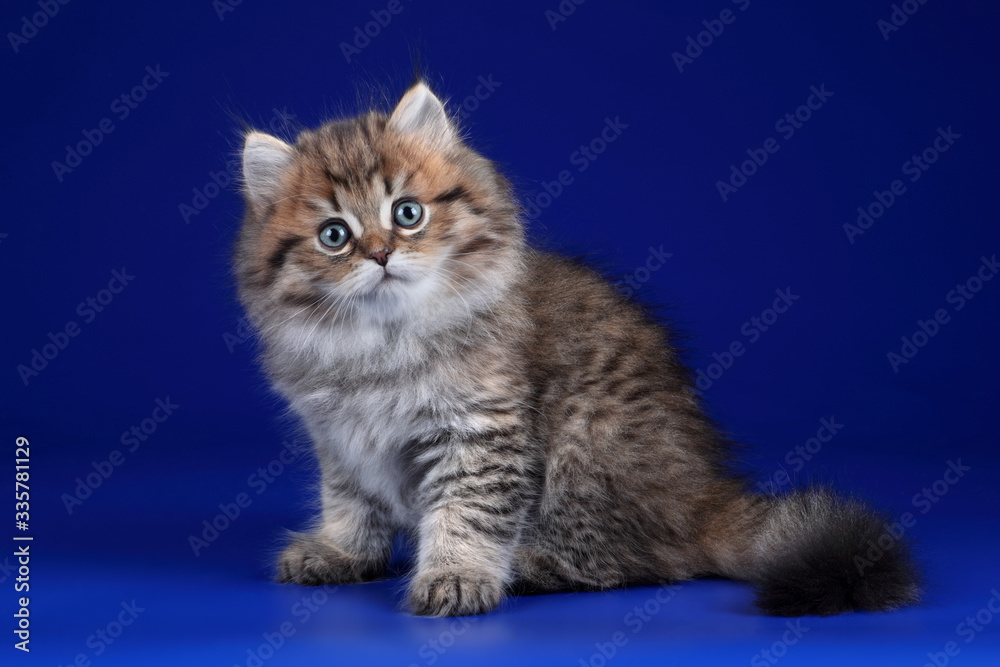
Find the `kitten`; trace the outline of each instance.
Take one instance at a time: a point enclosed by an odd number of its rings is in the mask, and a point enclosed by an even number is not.
[[[246,135],[242,158],[246,212],[235,256],[240,298],[264,345],[264,365],[274,385],[309,430],[321,469],[321,514],[313,531],[296,535],[280,557],[278,579],[306,585],[364,582],[384,574],[395,533],[407,531],[418,550],[408,603],[415,614],[444,616],[484,613],[496,607],[506,592],[599,589],[716,575],[753,582],[763,611],[778,615],[830,614],[853,610],[890,610],[919,600],[918,574],[906,543],[896,538],[880,558],[858,566],[872,541],[884,545],[885,516],[819,487],[778,496],[756,495],[730,471],[726,443],[704,414],[690,378],[665,330],[590,269],[528,246],[514,193],[492,163],[463,144],[441,101],[420,81],[410,88],[389,117],[376,111],[301,133],[294,146],[257,131]]]

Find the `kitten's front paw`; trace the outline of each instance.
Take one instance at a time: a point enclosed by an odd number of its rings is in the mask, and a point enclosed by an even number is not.
[[[281,555],[278,566],[278,581],[284,583],[292,583],[311,586],[344,584],[370,581],[379,577],[384,569],[384,565],[350,556],[312,535],[298,534]]]
[[[414,614],[426,616],[458,616],[479,614],[489,612],[498,605],[503,596],[503,587],[500,581],[491,575],[473,571],[461,570],[437,570],[418,574],[411,583],[409,594],[409,604]]]

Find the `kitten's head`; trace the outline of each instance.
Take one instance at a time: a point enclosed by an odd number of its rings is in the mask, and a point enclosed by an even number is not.
[[[261,132],[247,134],[242,157],[246,213],[238,244],[236,264],[241,299],[255,323],[264,330],[282,324],[316,326],[357,324],[381,326],[418,320],[446,324],[490,308],[516,276],[524,246],[523,232],[508,183],[488,161],[463,144],[438,98],[421,82],[409,89],[390,116],[375,111],[349,120],[331,122],[316,130],[301,133],[294,146]]]

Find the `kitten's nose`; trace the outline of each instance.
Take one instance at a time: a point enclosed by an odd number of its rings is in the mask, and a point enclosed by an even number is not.
[[[389,247],[385,247],[379,250],[369,253],[369,258],[377,262],[381,266],[385,267],[388,261],[388,257],[392,251]]]

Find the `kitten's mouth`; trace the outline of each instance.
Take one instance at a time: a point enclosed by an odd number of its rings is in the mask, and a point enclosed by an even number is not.
[[[386,292],[392,290],[401,284],[408,281],[398,273],[391,273],[387,270],[384,270],[381,276],[374,281],[369,292],[372,297]]]
[[[387,268],[383,270],[381,278],[377,284],[382,285],[389,283],[409,282],[409,279],[397,271],[391,272]]]
[[[363,298],[372,299],[395,298],[401,296],[400,290],[413,281],[412,277],[405,275],[405,271],[401,271],[397,269],[390,271],[387,266],[381,270],[379,274],[371,276],[367,285],[363,290]]]

